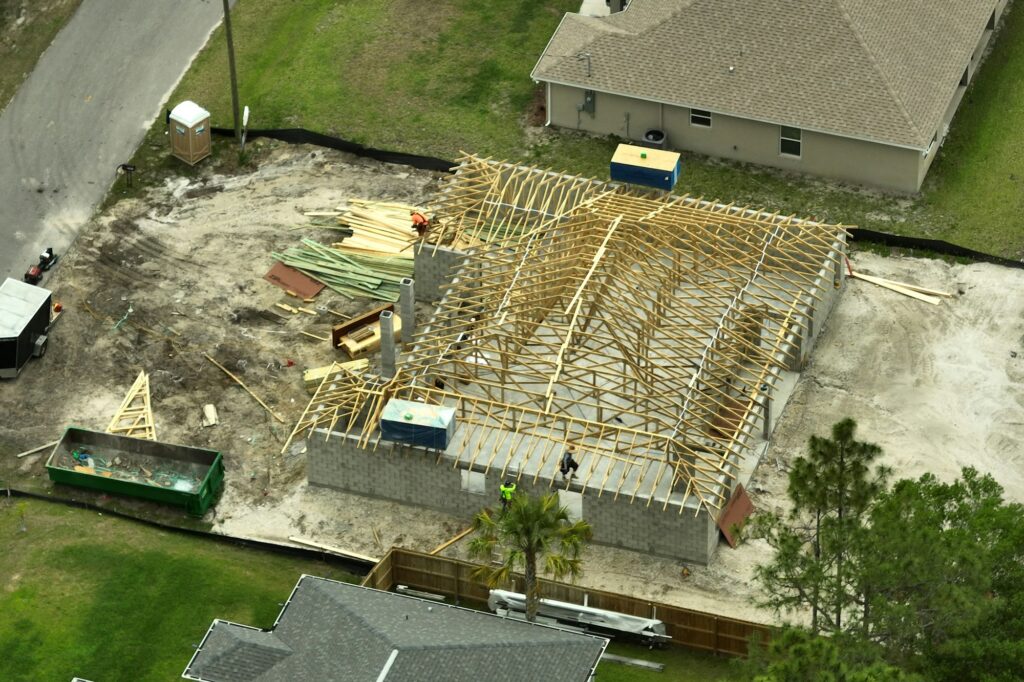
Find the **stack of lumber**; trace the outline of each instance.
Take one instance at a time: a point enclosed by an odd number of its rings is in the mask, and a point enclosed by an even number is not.
[[[394,302],[398,300],[401,279],[413,276],[414,268],[412,251],[406,256],[372,255],[329,247],[312,240],[304,239],[301,247],[290,248],[283,253],[272,253],[275,259],[303,273],[349,299],[361,297]]]
[[[332,245],[347,252],[378,256],[394,256],[398,254],[408,254],[411,258],[412,246],[419,237],[412,228],[411,214],[416,211],[425,214],[425,209],[406,204],[358,199],[349,199],[347,207],[340,207],[335,211],[305,212],[314,225],[340,230],[345,242]]]
[[[343,371],[359,374],[367,370],[369,363],[367,359],[359,359],[354,361],[342,363],[335,363],[326,366],[308,369],[304,371],[303,376],[306,391],[312,396],[322,383],[325,376],[334,372]]]

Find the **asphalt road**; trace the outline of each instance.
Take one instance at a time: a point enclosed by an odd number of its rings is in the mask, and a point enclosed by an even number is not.
[[[222,3],[217,0],[86,0],[53,42],[0,117],[0,282],[6,275],[19,279],[48,245],[63,254],[114,182],[116,167],[130,158],[156,116],[163,115],[162,104],[223,16]]]

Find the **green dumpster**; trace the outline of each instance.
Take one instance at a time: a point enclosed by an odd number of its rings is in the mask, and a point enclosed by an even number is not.
[[[201,517],[216,500],[223,487],[224,471],[221,454],[215,451],[88,430],[69,426],[47,461],[46,466],[50,479],[56,483],[96,489],[109,493],[137,497],[182,507],[191,515]]]

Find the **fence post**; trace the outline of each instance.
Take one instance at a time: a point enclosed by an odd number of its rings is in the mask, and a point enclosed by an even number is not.
[[[718,656],[720,652],[719,633],[719,617],[714,615],[714,641],[715,655]]]
[[[454,602],[457,607],[460,603],[460,597],[461,563],[457,562],[455,564],[454,596]]]

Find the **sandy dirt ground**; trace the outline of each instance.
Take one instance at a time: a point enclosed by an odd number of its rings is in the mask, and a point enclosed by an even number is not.
[[[332,350],[297,333],[302,330],[323,334],[334,320],[325,308],[351,313],[373,306],[371,301],[348,302],[325,290],[313,305],[320,313],[274,324],[259,312],[289,297],[261,279],[272,263],[270,252],[288,247],[304,236],[330,242],[331,235],[308,225],[302,211],[330,209],[353,197],[424,203],[439,188],[440,176],[310,148],[269,146],[257,171],[228,178],[212,175],[193,183],[173,178],[141,200],[124,200],[94,220],[47,283],[68,309],[54,330],[48,356],[30,364],[18,380],[0,384],[0,448],[12,453],[56,438],[66,424],[103,429],[141,368],[149,370],[159,439],[221,450],[227,466],[227,491],[207,519],[216,532],[280,542],[294,535],[377,557],[393,544],[428,552],[469,524],[468,519],[306,486],[302,448],[282,457],[277,453],[308,400],[301,381],[301,369],[329,363]],[[831,424],[848,415],[858,420],[861,437],[878,443],[899,478],[932,471],[948,481],[966,464],[995,475],[1013,500],[1024,501],[1024,300],[1014,294],[1024,286],[1024,271],[985,265],[951,265],[931,260],[856,254],[852,260],[857,270],[952,292],[957,295],[935,307],[860,281],[849,282],[778,425],[773,442],[750,484],[757,508],[784,510],[787,470],[811,434],[826,434]],[[733,551],[723,542],[711,566],[699,567],[599,545],[588,550],[583,585],[740,618],[770,622],[773,615],[754,608],[753,567],[769,555],[763,542],[748,542]],[[19,460],[0,456],[0,477],[26,487],[48,491],[41,454]],[[285,420],[279,423],[202,355],[207,352],[238,375]],[[157,518],[166,513],[152,505],[94,498]],[[215,403],[223,422],[217,427],[200,426],[202,404]],[[464,556],[465,541],[445,550],[445,555]]]

